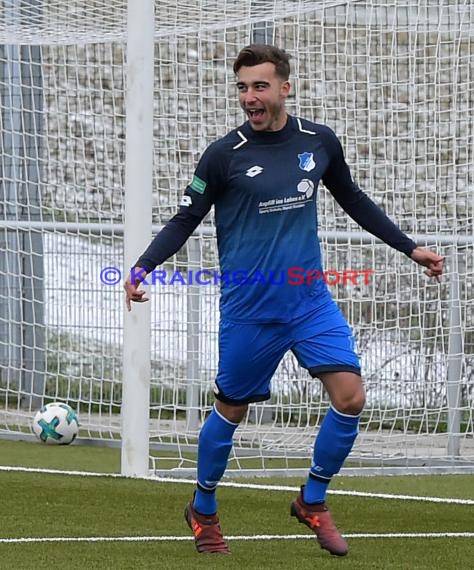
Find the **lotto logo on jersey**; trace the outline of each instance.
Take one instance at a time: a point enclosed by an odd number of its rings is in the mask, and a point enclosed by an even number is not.
[[[192,204],[192,200],[190,196],[186,195],[184,195],[180,203],[180,206],[186,207],[190,207]]]
[[[253,177],[252,178],[262,173],[263,172],[263,168],[261,166],[255,165],[247,170],[245,174],[249,177]]]

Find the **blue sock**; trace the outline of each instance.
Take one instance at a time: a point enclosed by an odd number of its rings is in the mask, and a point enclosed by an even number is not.
[[[215,407],[204,424],[199,435],[197,477],[197,488],[194,499],[194,508],[199,514],[211,515],[217,512],[217,504],[215,494],[216,488],[225,471],[233,442],[233,435],[239,424],[231,422],[222,416]]]
[[[313,461],[304,490],[303,500],[309,504],[321,503],[325,501],[327,489],[333,475],[338,473],[351,450],[358,433],[359,415],[355,416],[343,414],[330,407],[322,423],[314,445]]]

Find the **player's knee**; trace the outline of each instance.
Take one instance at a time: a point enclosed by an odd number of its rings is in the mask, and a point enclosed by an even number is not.
[[[365,405],[366,398],[365,397],[365,393],[363,389],[360,389],[350,394],[346,394],[339,397],[335,399],[332,403],[336,410],[344,414],[353,415],[357,415],[361,413]]]
[[[236,423],[240,423],[245,416],[247,412],[248,408],[248,404],[242,404],[236,405],[225,403],[217,399],[215,405],[218,412],[226,419],[231,422]]]

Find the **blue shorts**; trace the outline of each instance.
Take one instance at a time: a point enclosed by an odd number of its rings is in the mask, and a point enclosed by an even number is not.
[[[287,323],[241,324],[222,319],[220,323],[219,338],[219,366],[216,382],[215,392],[216,398],[226,403],[238,405],[253,402],[263,401],[270,398],[270,383],[273,375],[286,352],[291,350],[302,367],[306,368],[313,377],[321,373],[342,371],[360,374],[360,360],[355,351],[355,344],[352,332],[338,306],[333,301],[320,310],[305,315]]]

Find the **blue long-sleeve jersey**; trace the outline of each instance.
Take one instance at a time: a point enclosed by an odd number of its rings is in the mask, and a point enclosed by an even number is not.
[[[321,180],[345,211],[365,229],[392,247],[409,256],[416,246],[353,181],[339,141],[331,129],[326,126],[289,116],[286,126],[278,132],[256,132],[247,122],[209,146],[200,159],[191,182],[187,187],[178,213],[155,238],[136,264],[150,271],[178,251],[214,204],[221,279],[221,315],[236,322],[285,322],[321,307],[328,302],[328,288],[322,279],[291,279],[296,267],[300,276],[316,271],[323,272],[317,229],[318,225],[316,199],[318,185]]]

